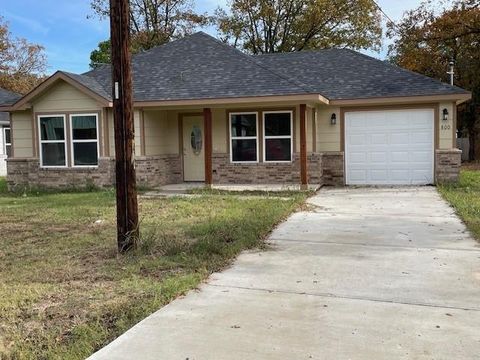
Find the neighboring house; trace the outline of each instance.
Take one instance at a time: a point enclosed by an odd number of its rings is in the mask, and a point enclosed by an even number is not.
[[[456,105],[471,98],[469,92],[349,50],[337,49],[257,56],[250,56],[232,48],[204,33],[198,33],[133,56],[136,171],[139,183],[150,186],[191,181],[219,184],[324,184],[328,185],[359,184],[427,184],[457,179],[460,165],[460,151],[455,148]],[[31,92],[16,102],[0,108],[11,113],[13,156],[8,162],[8,182],[10,186],[78,186],[89,182],[103,187],[114,183],[114,131],[112,115],[111,71],[108,65],[81,75],[57,72]]]
[[[0,176],[7,176],[7,165],[6,160],[11,154],[11,139],[10,118],[8,112],[0,112]],[[21,96],[18,94],[13,93],[0,88],[0,104],[9,104],[13,103],[18,100]]]

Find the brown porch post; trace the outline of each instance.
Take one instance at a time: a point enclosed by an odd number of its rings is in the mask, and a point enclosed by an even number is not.
[[[306,132],[306,104],[301,104],[300,107],[300,164],[301,182],[302,188],[306,188],[308,183],[307,178],[307,155]]]
[[[205,149],[204,153],[205,157],[205,185],[212,185],[212,116],[210,108],[204,108],[203,113],[204,121],[205,143]]]

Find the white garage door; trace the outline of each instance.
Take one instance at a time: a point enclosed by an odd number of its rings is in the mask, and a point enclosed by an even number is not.
[[[345,149],[346,183],[350,185],[413,185],[430,184],[434,182],[433,172],[434,164],[434,111],[430,109],[417,109],[413,110],[371,111],[345,112]]]

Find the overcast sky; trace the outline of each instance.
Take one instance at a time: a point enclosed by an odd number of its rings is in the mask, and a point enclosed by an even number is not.
[[[23,37],[30,41],[43,45],[46,49],[49,66],[48,72],[51,73],[57,70],[62,70],[79,73],[87,71],[89,66],[89,55],[99,42],[109,37],[108,21],[100,21],[96,18],[86,18],[92,14],[89,6],[90,0],[0,0],[0,14],[10,25],[10,29],[13,35]],[[395,20],[400,19],[405,11],[417,7],[422,0],[378,0],[379,4],[390,17]],[[196,7],[199,12],[211,12],[219,5],[224,6],[228,0],[196,0]],[[380,58],[385,58],[386,44],[380,53],[368,53]],[[214,35],[212,30],[206,30]]]

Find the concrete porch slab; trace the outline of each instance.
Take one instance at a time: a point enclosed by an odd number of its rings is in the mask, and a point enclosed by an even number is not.
[[[212,189],[228,191],[259,191],[270,192],[293,191],[316,191],[322,187],[318,184],[308,184],[307,189],[303,189],[300,184],[230,184],[226,185],[218,184],[213,184],[211,187]]]
[[[180,195],[185,196],[195,196],[195,194],[189,194],[189,191],[199,189],[210,189],[235,192],[266,192],[299,191],[317,191],[322,186],[313,184],[308,185],[307,189],[302,189],[302,186],[298,184],[225,184],[214,184],[208,187],[202,182],[185,182],[187,183],[172,184],[164,185],[155,190],[146,192],[142,197],[161,197],[176,196]]]

